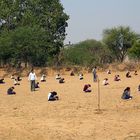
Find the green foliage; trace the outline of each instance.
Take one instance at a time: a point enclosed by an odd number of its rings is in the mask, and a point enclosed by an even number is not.
[[[129,55],[132,59],[133,58],[137,60],[140,60],[140,41],[138,42],[136,42],[133,46],[133,47],[129,49]]]
[[[65,33],[65,29],[67,26],[67,21],[69,17],[67,15],[63,10],[64,10],[59,0],[10,0],[12,1],[1,0],[0,3],[0,20],[5,22],[0,27],[0,44],[1,54],[0,58],[3,63],[14,63],[15,66],[17,62],[21,63],[24,62],[27,66],[27,63],[36,66],[43,66],[47,65],[49,57],[53,57],[59,54],[60,50],[63,46],[63,42],[65,38],[66,34]],[[6,61],[4,60],[9,60],[8,59],[13,61]]]
[[[137,38],[137,34],[135,32],[131,31],[132,30],[128,27],[126,27],[120,26],[120,27],[109,29],[104,30],[103,35],[103,41],[108,47],[112,53],[112,55],[115,59],[116,60],[122,62],[127,54],[128,49],[132,47],[135,42]]]
[[[77,44],[71,46],[64,49],[64,59],[66,64],[77,65],[87,66],[92,67],[94,65],[100,64],[102,63],[106,63],[110,62],[110,54],[108,50],[105,45],[104,46],[101,42],[94,40],[87,40],[82,42],[81,42]]]

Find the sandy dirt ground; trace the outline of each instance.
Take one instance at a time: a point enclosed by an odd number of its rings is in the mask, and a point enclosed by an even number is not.
[[[0,84],[0,140],[140,140],[140,94],[137,90],[138,84],[140,84],[140,71],[136,77],[132,73],[132,78],[129,79],[125,78],[125,72],[114,72],[110,75],[107,75],[105,71],[98,74],[100,79],[101,107],[101,112],[97,112],[98,98],[98,83],[94,83],[92,77],[91,73],[84,75],[84,79],[80,81],[78,76],[61,75],[65,78],[65,84],[60,84],[55,80],[55,76],[47,76],[47,81],[43,83],[40,83],[40,89],[34,92],[30,92],[30,84],[27,77],[22,77],[22,81],[20,82],[21,86],[15,86],[16,95],[8,95],[6,94],[8,87],[13,86],[13,81],[9,78],[5,78],[5,84]],[[125,101],[121,99],[122,92],[127,86],[131,86],[131,94],[134,98],[131,100]],[[57,91],[60,101],[48,102],[47,100],[47,96],[49,92],[54,90]],[[82,91],[84,84],[91,84],[92,93],[85,93]],[[102,80],[107,77],[109,80],[110,85],[106,86],[102,86]],[[122,80],[118,82],[113,81],[114,75],[119,74]],[[41,79],[38,77],[38,81]]]

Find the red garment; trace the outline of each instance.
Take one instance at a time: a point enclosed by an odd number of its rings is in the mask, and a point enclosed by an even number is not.
[[[86,91],[89,87],[89,85],[85,85],[83,89],[83,91]]]

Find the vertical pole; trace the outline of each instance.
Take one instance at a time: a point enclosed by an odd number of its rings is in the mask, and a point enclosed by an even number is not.
[[[100,111],[100,81],[98,77],[98,111]]]

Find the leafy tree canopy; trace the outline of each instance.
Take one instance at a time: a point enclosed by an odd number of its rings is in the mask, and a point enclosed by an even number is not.
[[[112,56],[115,56],[115,59],[118,61],[122,62],[124,59],[127,53],[128,49],[132,47],[135,42],[137,38],[137,34],[135,32],[131,31],[132,30],[128,27],[127,27],[119,26],[121,27],[117,27],[110,29],[108,29],[104,30],[103,35],[103,41],[108,47],[112,53]]]
[[[17,59],[21,61],[33,63],[31,64],[36,65],[45,65],[47,60],[47,57],[53,57],[60,52],[60,48],[63,47],[63,42],[65,38],[66,34],[65,33],[65,29],[67,26],[68,15],[65,13],[62,5],[59,0],[9,0],[11,1],[5,0],[1,0],[0,3],[0,48],[3,53],[5,53],[3,49],[4,43],[7,47],[8,48],[4,50],[12,53],[12,59]],[[35,63],[32,61],[36,59],[35,58],[42,63],[38,64],[35,60]],[[11,55],[8,56],[11,58]],[[42,62],[41,60],[43,60],[43,64]],[[41,57],[44,56],[43,58]]]
[[[140,60],[140,41],[137,41],[133,46],[133,47],[129,49],[129,55],[132,59],[133,58],[137,60]]]
[[[103,43],[99,41],[93,40],[88,40],[81,42],[77,44],[73,45],[69,47],[65,48],[64,53],[65,60],[64,58],[64,60],[68,63],[76,65],[82,65],[92,67],[93,65],[105,63],[110,62],[110,55],[109,51]]]

